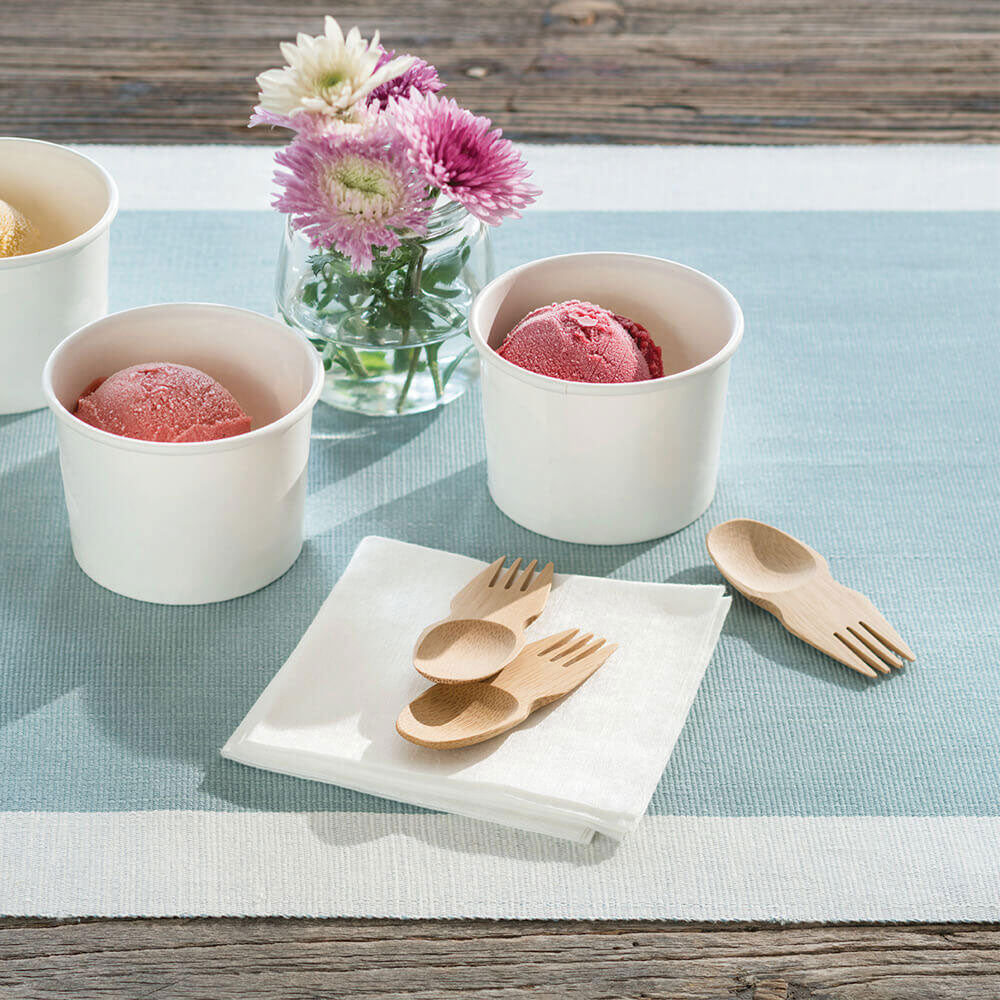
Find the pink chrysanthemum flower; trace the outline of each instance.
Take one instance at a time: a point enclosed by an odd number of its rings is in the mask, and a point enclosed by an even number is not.
[[[347,116],[336,118],[300,110],[290,115],[280,114],[268,110],[260,106],[255,107],[250,119],[248,127],[263,125],[285,128],[303,135],[318,137],[325,135],[340,134],[361,137],[369,135],[385,125],[378,122],[377,108],[373,106],[356,105]]]
[[[253,127],[257,125],[264,125],[276,127],[281,127],[293,130],[297,129],[290,116],[268,111],[259,105],[254,107],[253,112],[248,123],[248,127]]]
[[[491,121],[459,107],[454,100],[439,98],[435,95],[412,92],[406,99],[393,102],[389,109],[395,124],[407,143],[407,156],[417,171],[429,185],[440,189],[447,198],[461,203],[472,214],[488,224],[497,225],[507,216],[520,217],[520,210],[533,202],[542,191],[526,182],[531,172],[510,141],[503,138],[500,128],[491,128]]]
[[[400,244],[400,233],[425,234],[432,203],[423,181],[413,173],[400,142],[381,130],[363,138],[339,134],[321,135],[301,134],[287,147],[276,154],[276,161],[288,171],[275,173],[275,179],[282,189],[272,204],[280,211],[289,214],[293,227],[302,231],[316,248],[332,247],[351,259],[353,268],[362,272],[370,269],[376,247],[391,250]]]
[[[369,96],[369,106],[383,111],[392,99],[407,97],[413,89],[422,94],[435,93],[443,89],[445,85],[439,78],[436,68],[422,59],[415,57],[405,57],[413,60],[410,66],[400,74],[377,87]],[[396,57],[394,51],[383,50],[376,67],[376,72],[384,66],[390,64]]]

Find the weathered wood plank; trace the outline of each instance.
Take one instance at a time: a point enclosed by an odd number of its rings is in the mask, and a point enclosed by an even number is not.
[[[361,1000],[392,997],[401,1000],[537,1000],[541,997],[574,1000],[717,1000],[724,997],[788,1000],[827,997],[848,1000],[993,1000],[1000,995],[1000,925],[846,926],[829,927],[672,924],[668,923],[302,920],[93,920],[76,922],[0,920],[0,995],[11,1000],[66,1000],[71,997],[243,1000],[254,998]]]
[[[1000,139],[1000,14],[995,0],[841,0],[741,0],[501,0],[472,4],[449,0],[387,0],[376,7],[356,0],[335,7],[342,22],[381,29],[388,45],[418,52],[438,65],[455,98],[492,117],[516,138],[577,141],[766,143],[900,141],[995,141]],[[100,0],[96,2],[0,0],[0,132],[69,140],[112,141],[269,141],[268,133],[244,128],[255,91],[254,74],[279,61],[277,44],[300,30],[318,31],[329,5],[321,0],[243,0]]]

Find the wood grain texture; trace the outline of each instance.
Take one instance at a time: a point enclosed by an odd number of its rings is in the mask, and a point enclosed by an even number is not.
[[[397,718],[396,729],[400,736],[420,746],[443,750],[475,745],[506,732],[524,722],[532,713],[572,692],[589,678],[619,648],[602,637],[575,628],[531,642],[488,683],[435,684],[409,703]]]
[[[0,995],[7,1000],[64,1000],[87,997],[171,1000],[249,1000],[256,997],[289,1000],[542,1000],[802,1000],[815,997],[842,1000],[995,1000],[1000,994],[1000,925],[766,927],[658,923],[437,921],[273,920],[56,921],[0,920]]]
[[[417,53],[437,64],[452,96],[479,113],[488,114],[515,138],[564,141],[765,143],[1000,140],[1000,11],[996,0],[768,0],[491,0],[483,2],[385,0],[377,4],[354,1],[333,5],[342,24],[381,29],[387,45]],[[320,0],[94,0],[0,0],[0,133],[73,141],[128,142],[278,142],[281,135],[244,127],[255,97],[255,74],[280,62],[277,45],[301,30],[317,32],[330,5]]]
[[[526,641],[525,628],[542,613],[551,590],[554,568],[550,562],[536,575],[537,559],[522,568],[523,559],[519,556],[509,568],[505,568],[506,555],[496,560],[479,573],[451,599],[449,617],[428,626],[416,640],[412,663],[416,671],[436,683],[453,684],[486,679],[492,676],[521,650]]]
[[[903,667],[903,660],[912,661],[916,658],[909,647],[868,598],[834,580],[824,557],[802,541],[768,524],[740,517],[712,527],[705,540],[711,558],[723,576],[749,600],[773,614],[789,632],[852,669],[871,678]]]

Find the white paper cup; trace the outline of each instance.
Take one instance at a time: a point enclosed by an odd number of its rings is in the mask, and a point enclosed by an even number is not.
[[[108,173],[88,157],[59,145],[31,139],[0,137],[0,198],[13,205],[37,226],[43,237],[43,250],[0,260],[0,414],[21,412],[45,406],[40,377],[45,361],[55,345],[73,331],[107,313],[109,229],[118,209],[118,189]]]
[[[301,551],[312,411],[325,377],[319,354],[308,341],[283,324],[256,313],[216,304],[165,304],[133,309],[100,319],[69,336],[54,350],[42,373],[45,396],[56,417],[61,467],[74,553],[81,568],[100,585],[128,597],[162,604],[197,604],[230,599],[259,589],[286,572]],[[203,370],[229,390],[253,420],[251,432],[222,440],[193,443],[158,443],[126,438],[95,429],[71,413],[81,393],[95,380],[134,364],[155,361],[182,363]]]
[[[624,253],[582,253],[537,260],[503,274],[480,291],[470,311],[470,331],[482,361],[482,390],[490,493],[500,509],[520,525],[553,539],[588,544],[619,544],[646,541],[681,529],[707,510],[715,491],[729,362],[743,334],[743,315],[734,297],[715,280],[689,267],[663,259]],[[521,318],[542,305],[570,299],[588,300],[643,324],[663,353],[665,377],[636,383],[598,384],[564,381],[529,372],[501,358],[495,350]]]

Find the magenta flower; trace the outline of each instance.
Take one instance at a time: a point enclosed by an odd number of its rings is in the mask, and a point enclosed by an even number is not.
[[[300,133],[291,144],[276,154],[276,161],[288,171],[275,173],[275,181],[282,189],[273,202],[274,207],[290,216],[292,227],[302,231],[316,248],[332,247],[351,259],[352,265],[360,273],[370,269],[376,248],[391,250],[400,245],[400,233],[424,234],[433,203],[422,180],[413,173],[401,142],[384,128],[366,136],[351,136],[341,132],[324,135]]]
[[[392,99],[408,97],[412,88],[422,94],[435,93],[444,88],[435,67],[423,60],[416,57],[404,57],[413,60],[410,67],[397,76],[378,86],[369,96],[369,106],[383,111]],[[383,50],[375,69],[375,72],[395,59],[395,52]]]
[[[507,216],[520,217],[520,210],[532,203],[542,191],[526,182],[531,172],[510,141],[503,138],[500,128],[491,128],[490,119],[474,115],[449,99],[441,99],[434,95],[411,92],[406,99],[393,102],[389,112],[407,145],[406,155],[415,169],[428,184],[439,189],[447,198],[461,203],[472,214],[488,224],[497,225]]]

